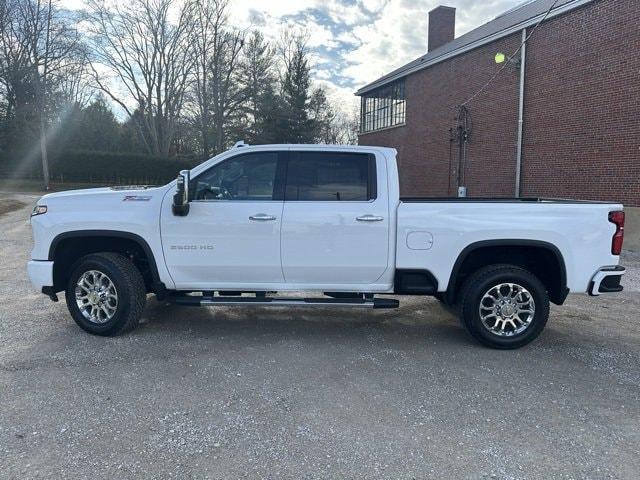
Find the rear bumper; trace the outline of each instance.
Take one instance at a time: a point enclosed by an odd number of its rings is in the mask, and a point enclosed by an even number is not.
[[[622,276],[626,273],[626,269],[621,266],[611,266],[607,267],[603,267],[595,274],[590,283],[588,293],[592,296],[597,296],[608,293],[617,293],[623,291],[623,286],[620,284]]]
[[[27,267],[28,276],[33,286],[38,292],[42,292],[44,287],[53,287],[53,266],[54,262],[50,261],[43,261],[33,260],[28,262]]]

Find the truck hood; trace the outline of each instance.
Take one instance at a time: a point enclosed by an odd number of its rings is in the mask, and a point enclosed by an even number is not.
[[[42,259],[49,259],[49,248],[55,238],[59,235],[71,232],[86,231],[112,231],[125,232],[144,239],[148,244],[158,247],[159,235],[159,224],[162,205],[166,195],[174,183],[160,187],[148,188],[129,187],[84,189],[52,193],[44,196],[38,201],[38,205],[47,207],[45,211],[31,217],[35,247],[31,258]]]
[[[119,186],[117,187],[107,187],[83,189],[71,190],[53,193],[45,195],[39,200],[38,204],[46,205],[53,204],[69,204],[74,203],[83,204],[93,201],[106,201],[110,203],[117,201],[129,201],[142,202],[149,201],[158,196],[162,196],[168,186],[158,187],[134,186]]]

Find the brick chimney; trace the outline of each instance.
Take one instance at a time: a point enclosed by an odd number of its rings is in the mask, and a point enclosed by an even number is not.
[[[455,38],[455,16],[456,8],[445,6],[439,6],[429,12],[428,41],[428,51],[430,52],[451,41]]]

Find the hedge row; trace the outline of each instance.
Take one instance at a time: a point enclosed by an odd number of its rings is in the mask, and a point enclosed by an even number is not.
[[[150,184],[164,184],[174,179],[180,170],[191,168],[201,162],[195,159],[178,157],[168,158],[132,153],[117,153],[78,151],[66,151],[52,154],[49,162],[50,178],[55,181],[64,182],[80,182],[114,184],[141,183]],[[16,179],[37,179],[42,178],[42,169],[40,155],[35,158],[25,159],[21,161],[15,158],[0,158],[0,177]]]

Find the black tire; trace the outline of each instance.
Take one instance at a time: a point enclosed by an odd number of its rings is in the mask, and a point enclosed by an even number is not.
[[[497,349],[516,349],[528,344],[538,337],[546,325],[549,315],[549,297],[546,288],[535,275],[525,269],[511,265],[499,264],[483,268],[470,275],[463,285],[461,292],[461,310],[460,314],[463,325],[473,337],[486,346]],[[486,293],[496,286],[507,283],[516,284],[527,290],[535,303],[534,315],[524,315],[524,320],[531,321],[522,332],[515,333],[510,324],[508,329],[504,323],[501,324],[502,330],[508,330],[503,334],[493,332],[490,328],[483,323],[480,313],[480,307],[482,300]],[[488,298],[484,301],[492,302],[492,298]],[[487,323],[492,323],[489,319]]]
[[[146,291],[144,281],[140,272],[134,264],[123,256],[115,253],[105,252],[84,256],[75,264],[69,277],[65,294],[67,306],[74,320],[82,329],[91,334],[103,336],[113,336],[122,334],[132,330],[137,327],[146,302]],[[117,291],[117,303],[112,317],[104,323],[95,323],[85,317],[78,306],[76,300],[76,285],[81,276],[91,270],[96,270],[108,276]]]

